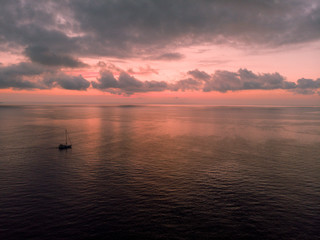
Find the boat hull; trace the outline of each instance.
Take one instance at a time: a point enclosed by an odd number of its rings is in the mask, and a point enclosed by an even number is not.
[[[61,144],[57,147],[61,150],[66,149],[68,149],[72,148],[72,145],[69,145]]]

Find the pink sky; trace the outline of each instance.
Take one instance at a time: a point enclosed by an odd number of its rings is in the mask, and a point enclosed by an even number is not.
[[[245,0],[241,6],[236,2],[224,3],[217,1],[208,2],[204,1],[195,2],[187,1],[182,5],[165,0],[162,6],[153,1],[146,7],[143,2],[129,3],[93,3],[89,5],[83,2],[65,4],[63,12],[56,11],[62,7],[53,1],[36,5],[31,2],[16,2],[6,3],[2,9],[4,17],[9,20],[0,33],[2,40],[0,44],[0,103],[66,103],[141,104],[145,103],[158,104],[263,105],[315,106],[320,105],[320,69],[318,61],[320,54],[320,32],[319,19],[320,5],[318,1],[297,1],[295,5],[289,1],[266,3],[255,3]],[[20,14],[14,9],[20,9],[24,14]]]

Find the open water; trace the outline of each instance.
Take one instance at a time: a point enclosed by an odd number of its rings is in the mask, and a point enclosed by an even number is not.
[[[320,233],[320,107],[219,107],[197,106],[107,106],[90,105],[8,106],[0,105],[0,239],[239,239],[319,239]],[[57,149],[58,144],[64,143],[64,129],[69,131],[73,148],[61,151]]]

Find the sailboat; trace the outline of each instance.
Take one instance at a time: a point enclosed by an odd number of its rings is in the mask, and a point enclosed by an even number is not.
[[[72,146],[70,138],[67,132],[67,130],[65,130],[65,140],[66,140],[65,144],[61,144],[57,147],[61,150],[64,149],[72,148]],[[68,143],[68,139],[70,143],[69,145]]]

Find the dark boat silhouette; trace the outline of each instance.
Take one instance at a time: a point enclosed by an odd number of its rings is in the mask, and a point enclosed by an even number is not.
[[[72,146],[70,138],[67,132],[67,130],[65,130],[65,140],[66,140],[65,144],[60,144],[58,147],[60,150],[72,148]],[[70,143],[69,145],[68,143],[68,139]]]

